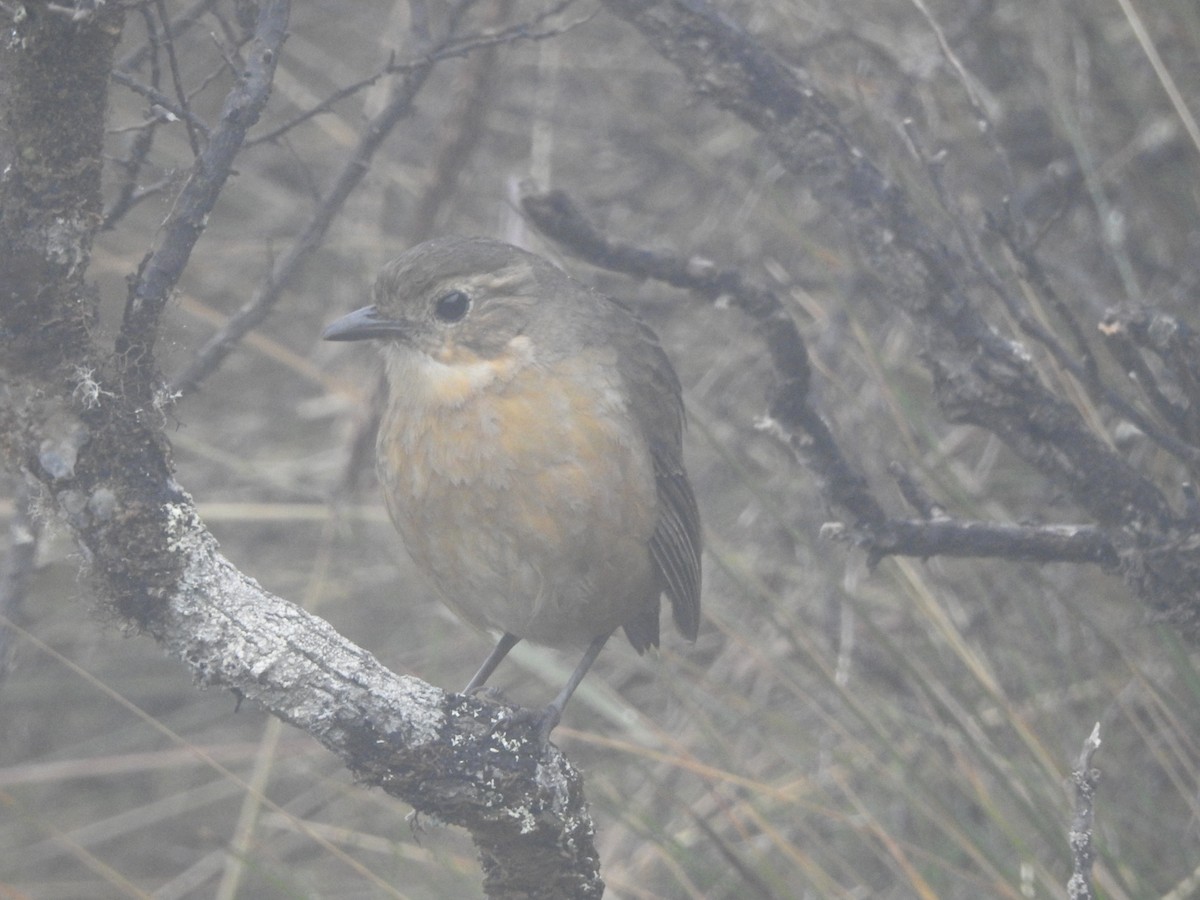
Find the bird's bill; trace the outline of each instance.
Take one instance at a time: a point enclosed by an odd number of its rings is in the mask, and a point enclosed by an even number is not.
[[[404,323],[384,316],[376,306],[372,305],[354,311],[336,320],[326,327],[322,333],[322,339],[333,341],[351,341],[378,338],[388,338],[403,337],[407,332]]]

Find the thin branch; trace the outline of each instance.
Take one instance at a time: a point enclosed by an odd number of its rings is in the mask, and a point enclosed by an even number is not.
[[[993,158],[999,163],[1006,196],[1012,196],[1016,189],[1016,183],[1009,156],[998,140],[996,127],[986,107],[979,84],[954,51],[948,38],[938,21],[923,0],[910,0],[920,13],[934,33],[942,53],[963,89],[964,94],[975,115],[980,131],[992,152]]]
[[[1096,402],[1103,403],[1132,423],[1158,445],[1194,470],[1200,467],[1200,449],[1161,428],[1148,416],[1122,396],[1116,389],[1104,382],[1083,331],[1074,315],[1055,289],[1038,260],[1035,247],[1021,247],[1009,227],[997,231],[1023,268],[1023,274],[1042,297],[1048,300],[1073,337],[1082,361],[1077,363],[1058,342],[1047,342],[1042,334],[1023,329],[1049,349],[1058,363],[1079,380]],[[1185,438],[1191,439],[1184,430]]]
[[[434,64],[449,59],[466,57],[472,52],[524,41],[535,42],[557,37],[594,18],[594,13],[581,19],[556,28],[537,31],[531,29],[535,24],[561,12],[576,1],[564,0],[551,9],[540,14],[529,22],[521,23],[499,31],[455,39],[415,60],[398,62],[392,57],[376,72],[338,90],[308,110],[274,129],[247,142],[247,147],[275,141],[293,129],[316,116],[329,111],[340,101],[378,83],[380,79],[392,74],[411,74],[426,70]]]
[[[1111,310],[1106,313],[1098,328],[1127,374],[1133,377],[1158,410],[1185,438],[1194,441],[1200,436],[1200,341],[1187,323],[1156,310],[1139,309],[1135,310]],[[1139,347],[1154,354],[1163,361],[1167,371],[1176,381],[1186,400],[1180,403],[1168,398],[1159,386],[1157,377],[1142,358]]]
[[[851,543],[865,550],[872,565],[885,556],[984,558],[994,558],[1041,563],[1061,562],[1098,564],[1109,570],[1115,569],[1121,557],[1106,529],[1088,525],[1021,525],[942,518],[933,520],[913,520],[891,519],[876,525],[845,526],[841,523],[827,523],[822,528],[822,536],[828,539]]]
[[[1019,254],[1011,230],[1001,235],[1030,276],[1059,313],[1080,350],[1082,361],[1076,360],[1052,331],[1031,315],[1024,300],[1011,288],[985,257],[974,234],[966,226],[966,217],[945,184],[940,157],[932,158],[927,154],[911,120],[903,122],[905,134],[915,155],[922,163],[941,206],[950,219],[974,271],[1001,301],[1022,332],[1048,350],[1058,364],[1076,378],[1096,401],[1105,403],[1136,426],[1152,440],[1192,467],[1200,466],[1200,450],[1162,429],[1101,379],[1098,368],[1075,317],[1061,300],[1040,268],[1032,251]]]
[[[164,0],[154,0],[159,19],[163,26],[162,45],[165,49],[175,91],[181,109],[186,113],[191,114],[187,96],[180,71],[173,38],[170,32],[170,25],[167,15]],[[198,156],[200,152],[200,144],[190,115],[184,115],[184,121],[187,127],[188,138],[194,156]]]
[[[1187,436],[1190,428],[1187,409],[1166,396],[1158,383],[1158,379],[1128,332],[1116,317],[1109,316],[1101,325],[1101,331],[1112,354],[1129,380],[1134,382],[1160,416],[1178,432]],[[1199,455],[1192,462],[1200,462]],[[1141,428],[1141,422],[1133,422]]]
[[[192,173],[162,228],[163,243],[143,264],[131,287],[117,344],[117,351],[129,368],[144,374],[153,369],[153,345],[157,336],[159,315],[191,256],[192,250],[203,232],[207,219],[232,168],[232,162],[241,148],[247,129],[256,122],[268,98],[280,50],[286,37],[291,0],[269,0],[262,5],[249,64],[243,78],[227,96],[219,126],[196,161]],[[135,378],[134,383],[149,384],[150,378]]]
[[[173,38],[180,36],[197,23],[204,13],[216,5],[219,0],[198,0],[191,6],[184,10],[170,22],[166,29],[167,33]],[[148,40],[132,50],[114,65],[114,70],[128,73],[137,70],[148,56],[156,52],[155,36],[151,35]]]
[[[125,72],[114,70],[111,74],[111,78],[116,82],[145,97],[155,106],[160,107],[179,120],[186,121],[189,125],[202,133],[206,139],[211,137],[211,130],[205,121],[187,109],[177,104],[169,97],[154,87],[141,83]]]
[[[893,460],[888,466],[888,471],[895,479],[899,489],[906,502],[911,506],[926,520],[942,519],[946,517],[944,508],[933,499],[924,488],[907,470],[901,462]]]
[[[171,392],[189,392],[218,367],[245,334],[265,319],[282,295],[283,290],[315,249],[319,246],[335,216],[341,211],[347,199],[369,170],[373,156],[398,123],[411,112],[413,102],[432,68],[426,68],[412,72],[393,87],[389,101],[381,111],[367,123],[360,141],[330,188],[321,199],[302,233],[276,262],[272,270],[247,303],[206,342],[186,368],[170,380]]]
[[[123,189],[112,206],[105,213],[101,230],[107,230],[113,228],[131,210],[144,201],[170,190],[178,181],[180,177],[176,172],[168,172],[165,176],[154,182],[143,186],[133,185],[133,189],[127,196]],[[131,164],[131,160],[119,162],[123,167]],[[140,146],[140,141],[135,143],[135,149]]]
[[[101,230],[109,230],[136,204],[137,181],[153,146],[157,126],[161,120],[156,114],[153,119],[141,125],[134,136],[126,159],[118,161],[124,177],[116,196],[105,212]],[[148,9],[142,9],[143,20],[149,36],[148,43],[152,49],[157,47],[156,33],[157,29],[154,16]],[[151,83],[156,89],[160,81],[160,68],[157,53],[150,53]]]
[[[451,88],[451,95],[457,98],[454,108],[443,124],[430,157],[433,162],[433,169],[413,207],[409,222],[413,245],[430,236],[438,213],[450,201],[463,170],[485,135],[488,117],[499,82],[496,76],[498,45],[485,47],[471,57],[461,70],[458,82]],[[502,21],[512,13],[513,0],[505,0],[494,5],[489,18],[496,22]]]
[[[381,68],[375,73],[349,85],[342,87],[310,109],[262,135],[257,136],[247,142],[245,146],[250,147],[273,142],[305,122],[323,113],[328,112],[340,101],[376,84],[390,72],[390,63]]]
[[[35,567],[38,544],[43,523],[40,519],[30,514],[30,490],[22,478],[18,483],[13,500],[14,512],[8,528],[8,544],[7,553],[0,562],[0,617],[4,618],[0,626],[0,682],[7,676],[12,658],[13,633],[6,623],[20,619],[23,605]]]

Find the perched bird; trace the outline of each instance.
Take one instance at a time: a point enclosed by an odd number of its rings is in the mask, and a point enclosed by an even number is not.
[[[659,643],[660,596],[667,593],[678,630],[693,641],[699,625],[701,577],[699,512],[682,461],[683,408],[679,381],[654,333],[625,306],[578,283],[545,259],[504,243],[480,238],[444,237],[421,244],[384,266],[374,286],[373,304],[336,320],[322,334],[328,341],[381,340],[388,391],[377,440],[377,470],[391,517],[416,565],[430,576],[447,606],[471,623],[503,634],[464,691],[479,689],[514,645],[524,639],[559,648],[587,648],[564,689],[538,716],[543,739],[558,722],[567,702],[613,631],[621,626],[638,653]]]

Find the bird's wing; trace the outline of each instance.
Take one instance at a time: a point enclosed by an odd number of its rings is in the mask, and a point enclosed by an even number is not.
[[[618,365],[630,395],[632,414],[646,439],[653,463],[659,506],[658,522],[650,544],[653,559],[661,573],[672,607],[673,617],[680,632],[691,641],[697,637],[700,614],[701,572],[700,554],[702,545],[698,507],[683,465],[682,450],[684,412],[678,378],[654,333],[622,305],[612,301],[628,319],[626,340],[618,343],[620,354]]]

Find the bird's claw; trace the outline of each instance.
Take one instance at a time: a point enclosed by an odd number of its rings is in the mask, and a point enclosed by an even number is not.
[[[545,707],[538,708],[518,707],[514,709],[508,721],[515,724],[528,725],[533,728],[540,748],[544,751],[549,747],[551,733],[561,720],[561,710],[552,704]]]

